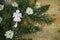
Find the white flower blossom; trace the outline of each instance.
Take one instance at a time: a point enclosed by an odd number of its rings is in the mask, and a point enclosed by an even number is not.
[[[5,36],[7,38],[12,39],[14,34],[14,32],[10,30],[8,31],[6,31]]]
[[[18,4],[15,2],[13,2],[12,5],[14,7],[18,7]]]
[[[0,3],[0,11],[4,9],[4,5],[1,5]]]
[[[42,26],[38,23],[37,23],[33,25],[37,26],[41,27]]]
[[[0,17],[0,24],[2,21],[2,17]]]
[[[40,2],[36,2],[35,7],[36,8],[40,8]]]
[[[29,15],[33,14],[33,9],[29,7],[26,9],[26,13]]]

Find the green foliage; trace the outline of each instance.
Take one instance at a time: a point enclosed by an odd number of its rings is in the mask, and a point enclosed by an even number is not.
[[[51,24],[52,23],[54,19],[53,20],[50,16],[46,15],[48,16],[44,15],[40,17],[40,20],[48,24]]]
[[[34,8],[34,10],[35,14],[29,16],[34,20],[36,20],[40,21],[40,20],[48,24],[52,23],[53,21],[53,19],[49,16],[44,14],[44,12],[46,12],[50,6],[51,5],[47,5],[43,6],[41,8],[37,9]]]
[[[3,4],[4,2],[4,0],[0,0],[0,4]]]
[[[36,15],[41,15],[49,9],[50,5],[44,5],[46,6],[42,6],[42,7],[38,9],[34,8],[34,11]]]
[[[27,26],[20,26],[16,29],[15,29],[17,34],[20,35],[18,34],[30,33],[34,33],[40,30],[41,32],[42,29],[38,27],[40,26],[29,25],[25,25]]]
[[[30,25],[32,24],[32,22],[29,16],[27,15],[29,14],[24,13],[23,19],[24,18],[25,19],[27,24]]]
[[[54,19],[51,17],[47,15],[36,15],[38,16],[33,15],[33,17],[31,14],[30,18],[31,16],[31,19],[38,21],[42,21],[48,24],[51,24],[52,23]]]
[[[14,28],[13,26],[14,22],[13,24],[13,17],[12,19],[13,12],[14,12],[18,9],[11,6],[11,5],[6,4],[5,5],[3,0],[2,0],[0,2],[0,4],[4,4],[4,8],[4,10],[0,11],[0,15],[3,19],[1,24],[0,25],[2,25],[2,26],[0,30],[1,31],[0,36],[0,40],[9,40],[11,39],[6,39],[4,36],[4,35],[7,30],[11,30],[14,31],[14,38],[10,40],[33,40],[31,39],[22,38],[20,37],[19,39],[18,35],[21,35],[25,33],[34,33],[38,31],[41,31],[43,29],[38,26],[36,26],[32,23],[32,19],[35,20],[40,21],[40,20],[48,24],[51,23],[52,23],[53,19],[51,17],[46,15],[41,15],[43,14],[47,11],[50,6],[51,5],[46,5],[41,7],[41,8],[38,9],[34,8],[35,4],[37,0],[34,0],[33,4],[32,2],[32,6],[29,4],[29,2],[31,0],[16,0],[17,4],[18,2],[19,7],[18,8],[21,12],[23,15],[22,14],[23,18],[24,20],[25,18],[26,24],[26,25],[21,26],[19,23],[17,28]],[[25,12],[27,7],[32,7],[33,8],[34,12],[34,14],[30,15],[26,14]]]
[[[19,7],[20,11],[24,12],[25,11],[28,6],[29,8],[29,0],[16,0],[16,1],[19,5]]]
[[[34,0],[32,4],[32,7],[34,7],[36,3],[37,0]]]
[[[12,15],[12,13],[17,9],[15,8],[14,8],[10,5],[5,5],[5,7],[3,11],[2,10],[1,15],[3,19],[1,24],[5,25],[2,27],[6,30],[10,29],[12,26],[12,21],[13,23],[12,18],[13,13]]]

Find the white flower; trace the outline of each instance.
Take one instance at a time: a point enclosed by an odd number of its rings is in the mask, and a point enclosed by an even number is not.
[[[36,2],[35,7],[36,8],[40,8],[40,2]]]
[[[26,13],[29,15],[33,14],[33,9],[29,7],[26,9]]]
[[[0,3],[0,11],[4,9],[4,5],[1,5]]]
[[[8,32],[7,30],[5,34],[6,38],[12,39],[14,34],[14,32],[10,30]]]
[[[18,7],[18,4],[15,2],[13,2],[12,5],[14,7]]]
[[[2,22],[2,18],[0,16],[0,24]]]
[[[42,26],[38,23],[37,23],[33,25],[37,26],[41,27]]]

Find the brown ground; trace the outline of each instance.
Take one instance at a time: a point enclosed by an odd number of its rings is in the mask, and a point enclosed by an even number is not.
[[[60,10],[59,12],[60,6],[60,0],[37,0],[40,1],[42,7],[42,5],[50,4],[51,5],[49,9],[46,13],[47,14],[48,14],[54,18],[55,20],[52,24],[48,25],[44,24],[41,26],[44,26],[42,31],[40,32],[39,32],[32,34],[24,34],[23,36],[27,38],[28,37],[29,38],[33,38],[33,40],[60,40],[60,33],[57,31],[60,30]]]

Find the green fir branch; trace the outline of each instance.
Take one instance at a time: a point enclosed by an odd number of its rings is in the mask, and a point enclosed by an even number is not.
[[[32,23],[32,21],[28,15],[29,14],[24,13],[23,17],[25,20],[27,24],[27,25],[31,25]]]
[[[36,4],[37,0],[34,0],[32,4],[32,9]]]
[[[35,15],[41,15],[47,11],[48,11],[48,10],[50,6],[51,5],[47,5],[43,6],[38,9],[34,8],[34,11]],[[34,15],[34,14],[33,13],[33,15]]]
[[[34,20],[38,21],[42,21],[48,24],[51,24],[52,23],[54,19],[51,17],[47,15],[35,15],[37,16],[34,15],[29,16]]]
[[[20,12],[21,10],[23,13],[26,9],[26,8],[30,6],[29,4],[29,0],[16,0],[16,1],[19,5]]]

